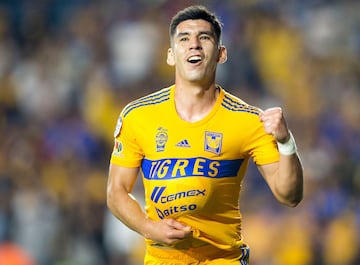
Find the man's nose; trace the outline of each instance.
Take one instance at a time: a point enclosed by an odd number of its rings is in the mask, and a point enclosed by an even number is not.
[[[196,37],[192,38],[190,40],[190,49],[201,49],[201,44],[198,38]]]

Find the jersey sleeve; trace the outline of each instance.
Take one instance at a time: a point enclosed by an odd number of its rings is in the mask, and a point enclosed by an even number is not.
[[[131,116],[126,116],[126,118],[121,114],[119,116],[114,134],[114,145],[110,160],[110,163],[113,164],[126,167],[139,167],[143,158],[143,153],[140,146],[138,144],[136,137],[136,133],[133,119],[131,119]]]
[[[262,123],[258,121],[252,134],[249,149],[249,153],[253,160],[256,165],[262,165],[272,163],[279,161],[279,154],[276,142],[273,136],[266,133]]]

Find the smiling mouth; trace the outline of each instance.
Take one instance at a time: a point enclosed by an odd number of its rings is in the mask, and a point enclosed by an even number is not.
[[[202,60],[201,56],[191,56],[187,61],[193,64],[195,64],[201,61]]]

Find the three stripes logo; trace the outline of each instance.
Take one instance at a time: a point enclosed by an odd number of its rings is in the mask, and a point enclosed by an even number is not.
[[[177,147],[181,147],[190,148],[191,147],[187,139],[185,139],[181,141],[176,144]]]

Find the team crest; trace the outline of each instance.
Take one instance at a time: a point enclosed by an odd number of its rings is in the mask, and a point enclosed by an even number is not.
[[[206,151],[219,155],[221,151],[222,143],[222,133],[208,132],[209,131],[205,132],[205,140],[204,147],[205,151]]]
[[[163,152],[165,150],[165,146],[168,139],[167,129],[163,128],[164,127],[159,127],[157,132],[156,135],[156,151],[159,152]]]

